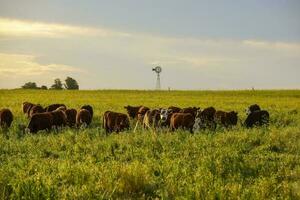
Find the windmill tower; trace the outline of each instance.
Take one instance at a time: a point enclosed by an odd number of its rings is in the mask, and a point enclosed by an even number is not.
[[[156,66],[158,67],[152,68],[152,72],[153,70],[157,75],[156,86],[156,90],[160,90],[161,89],[160,80],[160,73],[162,72],[162,68],[160,66]]]

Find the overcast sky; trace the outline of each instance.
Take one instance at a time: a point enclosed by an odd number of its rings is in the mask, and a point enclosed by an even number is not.
[[[0,0],[0,88],[16,88],[29,81],[33,81],[40,85],[51,85],[55,77],[65,79],[66,75],[76,79],[82,89],[154,89],[156,78],[151,69],[157,65],[162,66],[161,83],[163,88],[182,89],[247,89],[252,87],[264,89],[277,88],[300,88],[300,0],[212,0],[208,1],[194,0],[129,0],[115,1],[91,0],[87,1],[61,0],[44,1],[40,0]]]

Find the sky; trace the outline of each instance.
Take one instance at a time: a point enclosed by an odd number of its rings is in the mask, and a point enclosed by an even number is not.
[[[18,88],[26,82],[32,81],[40,85],[50,86],[56,77],[64,80],[68,75],[77,80],[81,89],[155,89],[156,74],[151,69],[158,65],[162,67],[161,80],[162,88],[198,90],[209,89],[223,90],[232,89],[249,89],[253,87],[257,89],[300,89],[300,0],[294,0],[212,0],[208,1],[198,0],[153,0],[149,1],[133,0],[112,1],[96,0],[83,1],[67,0],[28,0],[24,1],[14,0],[0,0],[0,88]]]

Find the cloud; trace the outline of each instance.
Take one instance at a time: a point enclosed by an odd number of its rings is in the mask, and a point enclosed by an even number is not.
[[[0,37],[4,35],[12,39],[5,41],[0,41],[0,52],[12,52],[12,54],[4,53],[0,54],[0,75],[9,77],[38,76],[48,74],[48,81],[52,83],[52,78],[60,74],[77,73],[83,88],[121,88],[132,87],[147,88],[152,88],[152,78],[146,79],[151,73],[151,66],[162,65],[164,80],[174,88],[197,88],[201,87],[210,88],[221,87],[244,88],[253,86],[260,87],[298,87],[299,82],[296,76],[299,72],[300,58],[300,43],[277,41],[269,41],[250,39],[245,40],[235,39],[216,39],[163,36],[136,32],[132,33],[115,31],[107,28],[85,27],[62,24],[54,24],[7,19],[0,19]],[[89,71],[89,75],[85,77],[82,71],[84,66],[84,71]],[[57,64],[58,63],[69,63],[69,65]],[[15,52],[22,52],[23,54],[13,54]],[[44,55],[39,58],[35,55]],[[181,77],[181,82],[177,80]],[[10,85],[6,87],[15,87]]]
[[[242,43],[248,47],[256,48],[260,49],[277,50],[286,50],[295,52],[300,53],[300,45],[299,43],[295,43],[279,42],[272,42],[256,40],[243,40]]]
[[[0,76],[4,76],[8,77],[12,76],[16,77],[25,76],[37,76],[54,73],[56,74],[63,73],[83,72],[83,70],[81,69],[66,65],[60,64],[41,64],[36,61],[37,57],[32,55],[18,54],[8,54],[0,53]]]
[[[10,37],[27,37],[60,38],[72,36],[84,36],[107,37],[129,37],[130,34],[102,28],[96,28],[77,26],[68,25],[62,24],[48,23],[38,22],[19,20],[14,19],[0,18],[0,36],[5,38]]]

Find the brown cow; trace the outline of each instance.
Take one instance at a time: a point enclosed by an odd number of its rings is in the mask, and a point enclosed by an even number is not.
[[[54,126],[56,128],[61,127],[67,125],[67,118],[65,112],[61,110],[56,110],[51,112],[50,112],[53,118],[52,126]]]
[[[115,132],[119,133],[119,132],[130,128],[130,125],[128,116],[126,114],[109,111],[106,111],[103,116],[103,128],[105,129],[106,133],[110,133],[115,131]]]
[[[92,120],[91,115],[89,111],[85,109],[81,109],[81,111],[80,109],[78,113],[77,111],[76,120],[76,126],[79,127],[82,125],[86,126],[89,125],[90,125],[91,121]]]
[[[10,127],[13,120],[13,116],[12,112],[8,109],[4,108],[5,109],[1,109],[0,112],[0,126],[3,128],[8,128]]]
[[[76,122],[76,117],[77,113],[76,109],[67,109],[65,112],[67,118],[67,122],[68,126],[73,127],[75,126]]]
[[[40,130],[46,130],[50,131],[52,127],[53,121],[53,115],[49,112],[45,112],[43,113],[37,113],[32,116],[29,123],[27,127],[29,129],[30,133],[36,133]]]
[[[179,113],[189,113],[193,115],[193,117],[196,117],[197,113],[200,109],[199,107],[186,107],[188,108],[184,108],[179,111]]]
[[[244,125],[248,128],[252,128],[254,126],[258,126],[267,125],[269,124],[270,116],[268,111],[264,110],[256,110],[258,111],[251,112],[247,117],[244,123]]]
[[[216,122],[226,127],[233,126],[237,125],[238,117],[238,113],[233,111],[230,112],[218,111],[216,112],[214,117],[215,121]]]
[[[145,115],[143,121],[143,127],[146,128],[152,127],[157,128],[159,123],[160,117],[160,109],[154,109],[152,110],[148,110]]]
[[[189,130],[192,134],[193,132],[194,118],[192,114],[188,113],[174,113],[171,118],[170,123],[170,127],[172,132],[173,131],[180,128]]]
[[[85,105],[81,107],[81,109],[85,109],[88,110],[90,113],[91,114],[91,118],[93,118],[93,109],[92,106],[89,105]],[[92,119],[91,120],[92,120]]]
[[[34,114],[38,113],[42,113],[45,112],[44,108],[40,105],[35,105],[33,106],[32,106],[29,112],[29,118],[31,118]]]
[[[182,109],[178,107],[172,106],[171,106],[167,108],[173,112],[171,113],[179,113]]]
[[[133,119],[137,118],[139,109],[143,106],[131,106],[129,105],[124,107],[127,111],[128,114],[131,119]]]
[[[28,115],[29,112],[32,106],[34,106],[34,104],[29,102],[23,102],[22,107],[23,113]]]
[[[52,104],[48,106],[45,108],[46,113],[47,112],[51,112],[62,106],[65,107],[67,107],[63,104]]]

